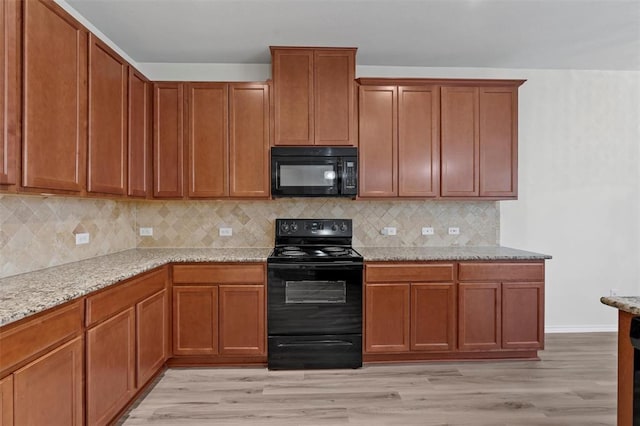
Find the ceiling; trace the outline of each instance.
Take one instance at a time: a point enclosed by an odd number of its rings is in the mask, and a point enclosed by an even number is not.
[[[326,0],[65,0],[137,62],[184,63],[270,63],[269,45],[358,47],[357,65],[448,67],[528,68],[539,69],[640,70],[640,0]]]

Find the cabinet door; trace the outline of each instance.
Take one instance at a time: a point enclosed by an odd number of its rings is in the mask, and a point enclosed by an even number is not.
[[[479,140],[478,105],[478,89],[473,87],[442,87],[441,92],[441,196],[461,197],[478,196],[479,192]]]
[[[136,343],[137,347],[136,354],[136,388],[142,387],[164,364],[167,358],[168,348],[168,312],[167,291],[163,290],[136,304]]]
[[[480,175],[479,191],[480,196],[511,197],[517,196],[517,88],[508,87],[480,88],[479,97],[479,117],[480,161],[479,165]]]
[[[359,186],[359,197],[393,197],[398,195],[397,184],[397,86],[361,86],[359,90],[359,125],[360,129],[359,162],[360,173]]]
[[[464,351],[500,349],[501,345],[501,298],[500,283],[459,283],[459,318],[458,322],[459,326],[458,334],[459,349]]]
[[[129,66],[128,117],[128,196],[145,197],[149,194],[149,188],[151,164],[151,139],[150,135],[151,113],[151,84],[139,73]]]
[[[83,352],[84,346],[82,336],[71,341],[41,357],[14,373],[14,420],[16,425],[83,425]]]
[[[13,375],[10,375],[0,380],[0,426],[14,426],[14,411],[13,396],[14,390],[13,379]]]
[[[228,98],[227,85],[222,83],[189,83],[187,87],[188,109],[188,173],[189,197],[224,197],[228,195]]]
[[[265,310],[264,285],[220,285],[220,353],[231,355],[261,355],[265,353]]]
[[[438,86],[409,86],[398,88],[398,186],[398,195],[412,197],[434,197],[439,195],[440,169],[440,140],[439,136],[440,120],[440,91]]]
[[[544,284],[539,282],[513,282],[509,283],[502,283],[502,349],[542,349],[544,341]]]
[[[135,309],[131,307],[92,328],[87,331],[87,363],[86,367],[87,399],[87,424],[98,425],[108,424],[128,402],[135,392]]]
[[[272,70],[274,94],[274,109],[275,145],[314,145],[314,118],[313,67],[314,51],[310,49],[272,49]]]
[[[364,329],[365,339],[365,351],[370,353],[379,352],[409,352],[410,344],[410,284],[366,284],[365,303],[365,325]]]
[[[0,145],[0,185],[15,185],[17,181],[17,167],[19,143],[20,100],[21,96],[20,89],[20,43],[20,1],[3,1],[0,5],[0,130],[1,134]]]
[[[355,55],[355,50],[342,50],[320,49],[314,51],[314,119],[315,127],[314,140],[316,145],[357,145],[354,101]]]
[[[183,121],[183,83],[154,83],[154,197],[163,198],[181,198],[183,194],[183,152],[184,148]]]
[[[456,300],[455,287],[453,283],[413,283],[411,287],[411,350],[418,351],[450,351],[455,350],[456,318]]]
[[[24,107],[22,185],[26,187],[80,192],[85,186],[86,167],[87,75],[87,31],[51,0],[32,0],[24,2]]]
[[[218,288],[214,286],[178,286],[173,288],[173,354],[178,355],[210,355],[218,353]]]
[[[91,33],[89,40],[89,121],[88,168],[88,191],[122,195],[126,194],[127,148],[127,109],[128,67],[126,62]]]
[[[230,103],[229,130],[230,134],[229,147],[229,195],[233,197],[252,198],[268,198],[270,188],[269,159],[269,86],[265,84],[234,83],[229,86]]]

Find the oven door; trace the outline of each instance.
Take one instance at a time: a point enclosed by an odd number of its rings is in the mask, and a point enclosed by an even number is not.
[[[268,336],[276,336],[350,334],[362,334],[362,286],[363,264],[307,263],[297,264],[268,264],[267,300]]]
[[[273,156],[271,170],[272,196],[324,196],[339,195],[340,189],[339,183],[340,169],[338,158],[334,157],[311,158],[295,157],[279,157]]]

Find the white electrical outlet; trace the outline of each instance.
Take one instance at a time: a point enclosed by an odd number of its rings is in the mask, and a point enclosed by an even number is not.
[[[230,227],[220,227],[219,230],[219,236],[232,236],[232,228]]]
[[[460,234],[460,230],[459,227],[449,227],[448,230],[448,234],[451,235],[458,235]]]
[[[614,288],[610,289],[610,296],[613,297],[619,296],[620,292],[620,289],[617,289]]]
[[[90,241],[90,234],[88,233],[76,233],[75,236],[76,245],[88,244]]]
[[[423,236],[428,235],[434,235],[434,228],[432,227],[422,227],[422,228],[421,232]]]
[[[151,227],[140,227],[139,230],[139,235],[142,236],[153,236],[153,228]]]
[[[397,235],[397,229],[394,227],[385,227],[381,230],[381,234],[387,236],[393,236]]]

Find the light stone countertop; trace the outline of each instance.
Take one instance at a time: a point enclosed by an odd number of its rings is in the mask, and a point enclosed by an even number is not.
[[[0,327],[82,296],[163,265],[174,262],[265,262],[272,249],[268,248],[176,248],[154,249],[134,249],[0,279]],[[357,251],[368,261],[505,260],[535,260],[550,259],[551,256],[503,247],[356,247]]]
[[[2,326],[61,304],[171,262],[265,262],[273,248],[195,248],[191,249],[134,249],[13,276],[0,279],[0,326]]]
[[[479,246],[477,247],[353,247],[363,256],[366,261],[442,261],[501,260],[543,260],[553,258],[549,255],[542,254],[498,246]]]
[[[618,309],[628,313],[636,315],[640,315],[640,296],[613,296],[611,297],[603,297],[600,299],[601,303]]]

